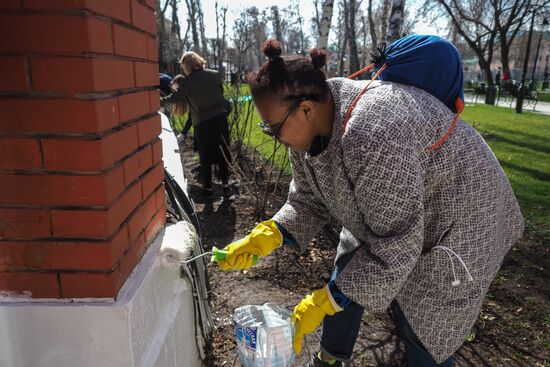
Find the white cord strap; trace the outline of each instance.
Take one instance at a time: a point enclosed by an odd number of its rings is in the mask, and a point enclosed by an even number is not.
[[[439,244],[451,228],[448,228],[443,232],[438,241],[437,245],[431,249],[439,249],[444,251],[448,255],[451,265],[453,276],[453,280],[451,284],[454,286],[460,285],[460,279],[457,277],[454,266],[453,256],[456,257],[464,269],[467,275],[468,281],[474,281],[470,273],[468,268],[462,258],[458,254],[448,247],[440,245]]]

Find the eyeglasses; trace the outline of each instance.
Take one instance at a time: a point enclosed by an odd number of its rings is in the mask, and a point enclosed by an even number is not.
[[[285,116],[280,123],[270,125],[267,121],[263,121],[259,122],[259,125],[262,129],[263,133],[279,141],[280,137],[279,134],[284,124],[288,118],[295,110],[300,104],[304,100],[302,99],[295,101],[289,108]]]

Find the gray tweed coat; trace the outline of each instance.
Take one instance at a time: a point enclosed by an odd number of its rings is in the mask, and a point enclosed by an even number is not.
[[[337,257],[358,247],[357,253],[335,281],[339,289],[351,299],[365,307],[366,311],[381,311],[387,308],[392,300],[396,299],[416,334],[437,362],[442,362],[459,348],[476,320],[486,293],[506,253],[522,234],[523,222],[519,207],[508,181],[492,151],[474,128],[460,120],[448,140],[433,153],[426,150],[443,136],[453,121],[454,114],[438,99],[418,88],[386,82],[374,82],[357,104],[344,132],[343,120],[348,107],[366,82],[337,78],[328,81],[335,104],[335,114],[333,132],[327,148],[314,157],[306,152],[292,152],[291,157],[293,176],[286,203],[273,218],[292,234],[303,251],[311,239],[332,216],[343,225]]]

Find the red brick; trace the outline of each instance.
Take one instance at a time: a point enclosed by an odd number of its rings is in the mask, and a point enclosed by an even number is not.
[[[134,87],[134,80],[132,66],[132,62],[123,60],[74,58],[68,57],[63,58],[55,57],[36,57],[31,60],[34,90],[63,92],[69,94],[77,92],[108,91]]]
[[[146,144],[159,137],[161,130],[161,126],[160,115],[156,115],[156,116],[141,122],[137,125],[138,129],[138,143],[141,147]]]
[[[153,10],[143,5],[136,0],[132,0],[131,6],[132,16],[132,24],[136,27],[141,29],[155,36],[157,33],[156,17]]]
[[[124,177],[125,185],[128,186],[135,180],[152,166],[152,160],[151,147],[147,146],[146,148],[138,152],[132,156],[126,159],[123,164],[124,168]]]
[[[2,272],[0,275],[0,290],[11,292],[18,294],[25,294],[29,291],[32,298],[60,298],[60,293],[59,284],[56,273],[43,273],[21,272],[12,273]]]
[[[155,164],[160,161],[162,160],[163,153],[162,148],[162,142],[159,138],[159,140],[154,143],[153,142],[152,148],[153,160],[153,164]]]
[[[0,91],[4,92],[13,91],[28,91],[29,87],[27,77],[25,62],[25,58],[21,57],[10,57],[0,56]],[[0,37],[0,39],[6,38],[8,37]]]
[[[118,270],[110,273],[60,273],[62,294],[66,298],[114,298],[118,292],[120,280],[120,272]]]
[[[165,206],[166,202],[165,195],[166,195],[164,187],[164,183],[162,183],[160,188],[155,192],[155,197],[157,211],[158,210]]]
[[[71,175],[0,175],[0,203],[7,204],[72,206],[104,206],[110,204],[123,190],[123,179],[121,166],[106,173],[99,175],[85,175],[81,176]]]
[[[0,14],[0,33],[9,34],[13,36],[0,38],[0,48],[5,52],[43,52],[68,55],[82,54],[86,52],[112,52],[113,48],[110,27],[110,23],[95,17],[89,17],[43,14],[7,14]],[[62,39],[63,42],[52,41]]]
[[[106,136],[101,139],[91,140],[65,139],[43,139],[44,163],[46,169],[81,171],[102,171],[129,154],[137,148],[137,126],[131,126],[124,129]]]
[[[157,112],[160,108],[160,94],[158,90],[151,90],[153,91],[149,91],[150,103],[151,106],[150,109],[151,112]]]
[[[39,141],[32,139],[0,139],[0,169],[26,169],[41,168],[41,159]]]
[[[109,214],[109,210],[52,210],[52,224],[54,237],[103,239],[107,238],[113,234],[116,229],[116,225],[110,221]]]
[[[0,208],[0,239],[20,239],[43,238],[51,236],[50,219],[50,214],[48,210],[30,209]],[[0,241],[0,247],[2,246]]]
[[[142,233],[131,246],[128,251],[121,260],[119,265],[120,267],[120,286],[122,286],[141,259],[147,248],[147,244],[145,240],[145,235]]]
[[[133,211],[141,203],[141,185],[137,184],[131,187],[106,210],[52,210],[52,223],[54,236],[59,237],[104,239],[109,237],[118,230],[121,224]]]
[[[81,0],[58,0],[54,1],[34,0],[24,0],[24,8],[28,9],[37,10],[66,10],[85,9],[89,9],[88,3],[93,3],[99,1]]]
[[[122,256],[129,247],[128,230],[125,225],[111,240],[96,242],[60,242],[50,241],[32,242],[28,241],[8,242],[0,242],[0,270],[16,271],[35,270],[90,270],[109,271],[115,268]]]
[[[145,2],[150,8],[155,9],[156,9],[156,0],[145,0]]]
[[[125,22],[130,23],[131,19],[131,11],[130,0],[119,0],[115,1],[111,1],[107,2],[112,5],[111,14],[114,18],[121,20]],[[105,0],[98,0],[101,1]]]
[[[139,235],[143,231],[145,227],[150,221],[157,211],[156,206],[155,196],[151,195],[144,203],[142,207],[138,209],[138,211],[133,214],[128,224],[129,231],[130,237],[130,241],[133,242]]]
[[[15,10],[21,8],[21,0],[4,0],[0,1],[0,10]]]
[[[28,9],[37,10],[67,10],[86,9],[94,12],[128,22],[130,22],[130,0],[124,0],[109,1],[101,0],[57,0],[53,1],[35,0],[25,0],[24,7]]]
[[[151,61],[158,62],[158,46],[156,38],[152,38],[148,37],[147,40],[147,59]]]
[[[159,77],[158,75],[159,71],[158,64],[154,63],[149,63],[135,62],[135,73],[136,87],[153,86],[159,85]]]
[[[162,164],[158,164],[142,178],[142,197],[147,197],[161,184],[164,179],[164,169]]]
[[[146,243],[150,244],[154,240],[158,233],[163,227],[166,221],[166,213],[164,208],[163,208],[157,212],[149,224],[145,227],[145,235]]]
[[[113,25],[115,49],[115,54],[146,59],[147,57],[147,39],[145,35],[134,30],[129,29],[116,24]]]
[[[107,21],[94,17],[87,17],[86,28],[88,39],[88,45],[89,51],[99,53],[113,53],[113,44],[111,32],[111,22]]]
[[[118,104],[116,98],[91,101],[60,99],[0,99],[0,132],[34,132],[71,133],[100,132],[112,128],[118,124]]]
[[[126,94],[119,96],[119,117],[120,121],[125,121],[140,117],[148,113],[149,113],[149,102],[148,91]]]

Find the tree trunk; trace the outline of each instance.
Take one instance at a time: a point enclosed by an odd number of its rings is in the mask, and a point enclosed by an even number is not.
[[[349,32],[348,34],[349,26],[348,22],[349,20],[349,11],[347,2],[344,0],[342,1],[343,7],[344,29],[344,33],[342,47],[340,51],[340,64],[339,71],[340,75],[346,77],[348,72],[345,72],[346,54],[348,41],[349,39]]]
[[[378,44],[378,39],[374,20],[374,16],[372,8],[372,4],[373,0],[369,0],[368,7],[368,14],[369,28],[371,40],[371,53],[375,53],[376,52],[376,48]]]
[[[402,37],[402,32],[404,16],[404,12],[405,0],[393,0],[392,3],[391,11],[388,29],[388,43],[390,43]]]
[[[157,26],[159,31],[157,36],[158,44],[158,57],[160,69],[162,72],[166,71],[166,62],[164,59],[164,54],[166,38],[166,29],[164,19],[164,15],[166,11],[169,2],[170,1],[166,0],[163,8],[161,5],[161,0],[157,0],[156,4],[157,6],[156,17],[157,15]]]
[[[348,31],[350,55],[349,66],[350,70],[350,74],[355,72],[359,70],[359,61],[357,49],[356,34],[355,22],[356,10],[356,0],[349,0],[348,9],[348,13],[349,21],[347,22],[348,26]]]
[[[281,28],[281,23],[279,11],[278,6],[277,7],[276,5],[271,7],[272,15],[272,24],[275,34],[275,38],[281,42],[283,49],[283,53],[284,51],[284,45],[282,33]]]
[[[379,43],[386,43],[387,41],[388,21],[389,15],[391,8],[392,0],[384,0],[382,9],[381,13],[380,22],[381,30],[379,39]]]
[[[200,44],[199,35],[197,27],[197,12],[195,0],[185,0],[187,5],[188,13],[188,21],[191,26],[192,37],[193,43],[192,50],[195,52],[200,52]]]
[[[204,17],[200,0],[195,0],[197,4],[198,17],[199,21],[200,29],[200,33],[202,49],[202,54],[201,56],[206,60],[208,65],[208,51],[207,42],[205,34]]]
[[[325,0],[323,4],[323,11],[321,20],[319,30],[318,48],[328,48],[328,40],[331,22],[333,11],[334,4],[334,0]]]

